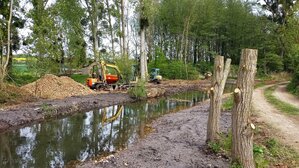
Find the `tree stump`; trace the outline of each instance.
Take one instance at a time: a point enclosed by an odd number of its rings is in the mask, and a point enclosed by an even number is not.
[[[245,168],[254,168],[255,166],[253,156],[253,133],[254,125],[250,122],[252,98],[254,86],[254,78],[256,73],[257,55],[257,50],[249,49],[243,49],[242,51],[238,75],[237,83],[237,87],[234,91],[234,105],[232,115],[232,133],[233,137],[232,142],[232,154],[233,160],[238,162]]]
[[[218,139],[219,131],[219,124],[221,112],[222,98],[222,96],[227,78],[229,73],[230,67],[231,59],[226,59],[226,63],[224,68],[224,57],[222,56],[217,56],[215,57],[213,77],[212,83],[212,87],[210,90],[210,109],[207,128],[207,142],[212,141]]]

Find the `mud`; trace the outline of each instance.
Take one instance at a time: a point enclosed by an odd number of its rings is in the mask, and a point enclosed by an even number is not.
[[[229,160],[220,156],[208,153],[207,147],[205,142],[206,138],[206,128],[208,117],[208,112],[209,104],[207,101],[197,106],[172,114],[166,115],[158,119],[152,124],[154,131],[145,138],[128,148],[115,154],[99,160],[96,159],[77,165],[77,167],[84,168],[100,167],[107,168],[121,168],[125,167],[136,168],[151,168],[156,167],[171,168],[175,167],[178,168],[182,167],[183,168],[194,167],[205,168],[209,167],[214,168],[225,168],[229,167]],[[221,122],[221,128],[226,133],[231,122],[231,117],[230,113],[222,113]]]
[[[132,102],[136,100],[130,98],[128,94],[124,93],[103,93],[99,94],[94,94],[83,96],[77,96],[69,97],[64,99],[46,100],[39,99],[39,101],[31,103],[25,103],[6,108],[0,109],[0,133],[8,130],[17,128],[36,122],[40,122],[48,119],[60,117],[69,115],[73,114],[77,112],[89,110],[96,108],[100,108],[118,104],[122,104],[128,102]],[[160,85],[156,85],[150,84],[149,88],[150,87],[164,88],[166,96],[171,94],[193,90],[203,90],[208,87],[210,82],[206,80],[201,81],[197,80],[198,81],[166,81]]]

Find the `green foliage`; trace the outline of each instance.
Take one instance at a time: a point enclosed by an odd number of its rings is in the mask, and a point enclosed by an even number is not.
[[[11,77],[10,75],[11,79],[9,77],[8,81],[18,86],[22,86],[27,84],[30,83],[31,83],[37,80],[39,77],[32,75],[28,74],[12,73]]]
[[[299,109],[290,104],[284,102],[278,99],[274,96],[272,95],[275,89],[276,89],[275,85],[274,87],[270,87],[266,89],[264,93],[267,100],[269,102],[275,106],[276,108],[282,112],[293,115],[298,115],[299,113]]]
[[[276,54],[271,53],[267,53],[263,59],[262,60],[263,63],[262,63],[266,68],[266,72],[264,73],[273,72],[279,72],[283,70],[283,61],[282,57]]]
[[[220,134],[220,139],[218,141],[214,142],[210,142],[209,141],[208,146],[214,153],[218,153],[222,152],[228,155],[232,146],[232,133],[230,132],[226,134],[223,134],[225,133]]]
[[[163,78],[170,79],[190,79],[190,80],[194,79],[198,79],[199,75],[199,73],[196,69],[192,64],[185,64],[181,61],[177,60],[169,60],[165,57],[164,53],[159,50],[156,50],[156,55],[155,59],[150,62],[149,65],[149,69],[155,68],[159,68],[160,70],[160,74],[161,74]]]
[[[290,165],[294,165],[294,161],[298,163],[299,159],[298,154],[293,150],[281,144],[274,139],[270,137],[270,139],[267,135],[265,138],[265,133],[258,126],[257,128],[259,131],[255,133],[257,137],[261,137],[262,141],[256,141],[253,146],[253,151],[255,164],[257,168],[266,168],[270,166],[271,165],[275,165],[272,163],[287,163]],[[231,152],[232,144],[232,134],[229,130],[228,134],[223,134],[225,133],[220,134],[220,138],[218,141],[214,142],[210,142],[209,141],[208,146],[212,152],[217,153],[221,153],[230,156]],[[233,168],[242,168],[242,166],[237,162],[232,162],[230,167]]]
[[[2,105],[6,105],[17,104],[23,102],[29,102],[35,100],[29,93],[22,90],[14,85],[4,83],[0,89],[0,107],[2,107]]]
[[[135,74],[134,73],[134,69],[133,64],[134,66],[134,60],[130,59],[128,56],[122,56],[115,59],[116,64],[118,67],[121,73],[123,81],[126,83],[129,83],[133,78]]]
[[[57,0],[53,10],[61,17],[62,21],[62,30],[65,34],[67,39],[67,46],[69,59],[71,67],[76,67],[74,68],[82,67],[86,62],[86,43],[84,40],[84,30],[82,24],[81,26],[81,21],[84,16],[84,10],[80,4],[80,2],[76,0]]]
[[[77,82],[82,84],[85,85],[86,83],[86,79],[90,76],[88,75],[76,74],[72,74],[70,77]]]
[[[296,69],[298,70],[294,72],[293,77],[290,83],[288,84],[287,89],[292,93],[299,97],[299,68]]]
[[[213,151],[211,152],[218,153],[222,150],[221,149],[220,143],[216,142],[209,142],[208,145],[208,147]]]
[[[230,167],[231,168],[242,168],[241,164],[237,162],[233,162]]]
[[[128,91],[128,93],[132,98],[139,99],[139,100],[142,99],[146,98],[147,94],[146,96],[146,92],[145,81],[139,80],[138,81],[135,86],[130,88]]]
[[[290,162],[298,161],[298,154],[297,154],[291,149],[281,144],[274,139],[272,138],[265,138],[265,140],[264,141],[259,143],[259,145],[255,144],[254,145],[253,150],[256,167],[261,168],[267,168],[271,165],[269,164],[279,163]]]
[[[197,69],[198,69],[201,74],[204,74],[208,72],[213,72],[213,64],[210,62],[200,61],[200,62],[196,64]]]
[[[14,85],[21,86],[32,82],[38,79],[38,77],[30,68],[28,64],[29,60],[31,60],[32,59],[28,59],[24,57],[22,58],[27,61],[21,61],[23,62],[13,60],[13,65],[9,76],[7,79],[7,81],[14,84]]]

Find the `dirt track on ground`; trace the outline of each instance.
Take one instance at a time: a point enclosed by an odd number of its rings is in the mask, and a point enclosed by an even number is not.
[[[271,86],[266,86],[261,88],[255,89],[253,96],[253,105],[254,109],[258,116],[258,121],[262,121],[271,126],[275,129],[277,130],[278,138],[284,143],[288,145],[293,147],[298,153],[299,151],[299,122],[296,120],[292,119],[292,117],[282,113],[275,108],[269,103],[267,102],[265,97],[264,96],[264,89]]]
[[[94,160],[78,165],[78,167],[87,168],[99,167],[110,168],[121,168],[125,167],[136,168],[151,168],[155,167],[172,168],[183,168],[192,167],[205,168],[209,167],[214,168],[225,168],[229,167],[229,160],[222,157],[207,153],[207,146],[205,145],[206,135],[206,128],[208,117],[208,112],[209,104],[207,101],[192,108],[181,111],[177,113],[166,115],[153,122],[153,128],[155,130],[144,139],[125,150],[121,151],[114,156],[110,156],[106,159],[99,161]],[[222,131],[227,132],[227,129],[230,125],[230,113],[222,113],[221,122]]]
[[[286,85],[287,84],[280,84],[282,85],[278,85],[278,86],[274,92],[273,95],[282,101],[287,103],[291,104],[296,107],[299,108],[299,99],[293,95],[287,92]]]

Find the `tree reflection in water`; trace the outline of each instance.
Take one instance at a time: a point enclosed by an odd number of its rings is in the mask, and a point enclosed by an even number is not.
[[[194,105],[207,97],[205,94],[198,92],[190,92],[168,98],[155,99],[141,102],[127,104],[123,106],[117,105],[99,109],[95,109],[91,111],[60,119],[37,124],[17,130],[11,131],[0,135],[0,167],[62,167],[72,160],[76,160],[83,161],[89,158],[110,153],[126,148],[139,138],[143,138],[146,134],[146,124],[158,117],[164,114],[177,111]],[[183,101],[173,101],[175,100],[185,100]]]

